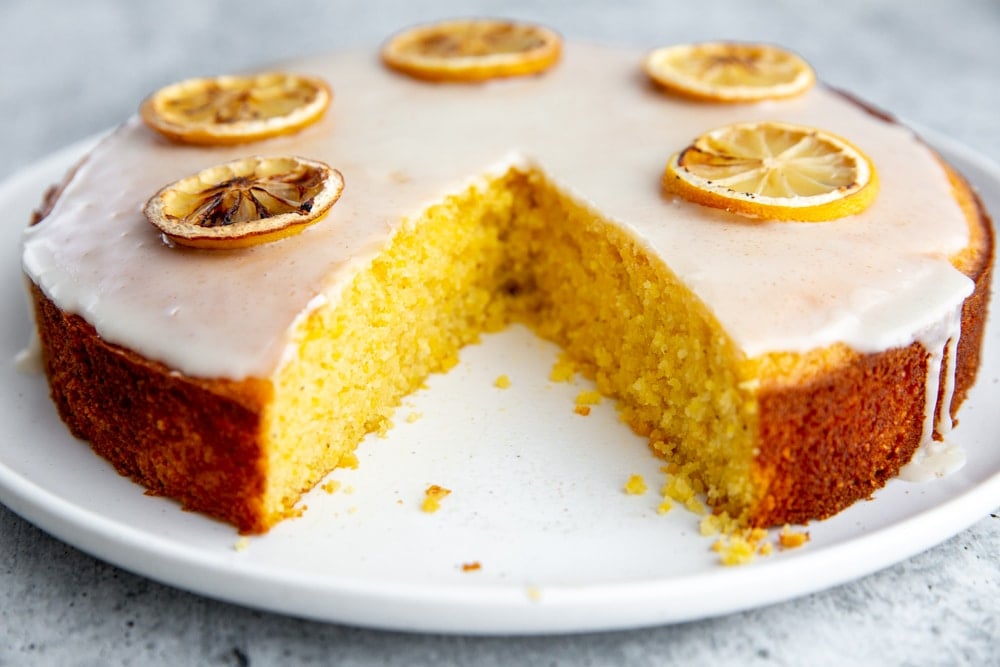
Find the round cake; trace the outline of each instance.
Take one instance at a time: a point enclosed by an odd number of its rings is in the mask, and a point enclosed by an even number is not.
[[[136,116],[103,139],[47,198],[24,240],[23,259],[53,398],[70,431],[146,488],[249,532],[263,532],[292,513],[299,496],[345,460],[367,433],[383,429],[398,403],[430,374],[453,367],[460,347],[516,321],[562,346],[567,358],[618,404],[623,419],[690,479],[714,510],[756,527],[825,518],[870,495],[897,474],[934,476],[956,463],[945,438],[978,370],[993,253],[992,226],[970,186],[912,131],[842,93],[819,84],[794,97],[750,103],[713,103],[671,94],[646,79],[639,51],[571,42],[563,45],[559,63],[540,73],[473,83],[427,81],[388,68],[373,51],[337,54],[290,63],[288,69],[326,82],[334,96],[325,117],[296,133],[239,145],[180,145],[154,132]],[[822,128],[859,146],[877,170],[880,191],[865,211],[832,220],[806,223],[753,219],[663,193],[660,180],[669,157],[707,131],[733,123],[766,121]],[[294,155],[327,163],[343,174],[343,194],[324,219],[292,237],[239,250],[206,250],[169,244],[143,215],[144,203],[166,185],[217,164],[249,156]]]

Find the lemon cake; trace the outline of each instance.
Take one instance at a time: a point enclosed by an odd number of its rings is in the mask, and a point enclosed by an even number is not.
[[[667,91],[643,73],[643,52],[569,42],[537,72],[476,82],[431,81],[387,66],[375,52],[343,53],[298,61],[289,69],[326,82],[333,96],[327,113],[299,131],[246,144],[177,143],[150,129],[138,115],[104,138],[47,198],[24,237],[23,258],[53,400],[71,432],[148,490],[252,533],[265,531],[290,514],[301,494],[346,460],[366,434],[383,428],[404,396],[455,364],[461,347],[517,321],[553,342],[618,405],[623,420],[693,479],[713,509],[756,527],[825,518],[870,495],[897,474],[934,476],[956,464],[945,436],[977,373],[994,248],[990,222],[969,185],[910,130],[822,84],[780,100],[716,103]],[[824,129],[861,150],[878,174],[878,194],[859,211],[820,222],[775,221],[694,202],[665,188],[667,160],[710,130],[738,123],[777,122]],[[245,248],[210,250],[168,242],[143,214],[144,204],[166,184],[246,156],[301,156],[328,164],[342,174],[343,191],[325,217],[294,236]]]

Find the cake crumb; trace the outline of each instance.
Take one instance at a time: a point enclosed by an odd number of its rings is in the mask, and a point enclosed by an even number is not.
[[[668,500],[663,500],[656,508],[657,513],[662,515],[668,513],[673,507],[672,503]]]
[[[587,390],[579,393],[575,399],[575,404],[579,406],[590,405],[596,405],[600,403],[602,399],[601,394],[595,390]]]
[[[624,487],[625,492],[630,495],[643,495],[647,490],[647,486],[643,477],[638,474],[633,474],[628,479]]]
[[[426,487],[425,496],[421,508],[423,512],[430,513],[437,512],[440,508],[440,501],[451,493],[451,489],[447,489],[435,484]]]
[[[343,493],[349,495],[353,494],[355,490],[353,486],[347,485],[343,487]]]
[[[542,597],[542,592],[540,588],[536,586],[527,586],[526,593],[529,599],[533,602],[539,602]]]
[[[340,488],[341,484],[339,481],[333,480],[329,480],[321,486],[322,490],[329,494],[333,494]]]
[[[338,467],[353,469],[358,469],[359,462],[354,452],[352,451],[342,455],[338,463]]]
[[[712,548],[719,553],[721,564],[728,566],[743,565],[753,561],[757,550],[757,544],[749,540],[740,535],[733,535],[726,539],[717,541]]]
[[[250,542],[249,538],[246,536],[241,536],[235,543],[233,547],[235,551],[240,553],[245,552],[249,548]]]
[[[377,428],[377,436],[383,439],[387,437],[390,430],[394,428],[394,423],[389,418],[384,418],[379,421]]]
[[[419,420],[423,415],[421,412],[412,411],[407,415],[406,420],[407,423],[413,423]]]
[[[571,382],[575,376],[576,370],[576,364],[565,354],[561,353],[558,357],[550,372],[549,379],[554,382]]]
[[[579,415],[584,416],[589,416],[591,412],[591,407],[584,405],[576,405],[574,408],[574,412]]]
[[[462,564],[461,568],[463,572],[479,571],[482,567],[480,561],[475,561],[471,562]]]
[[[501,389],[508,389],[511,385],[511,381],[507,375],[504,374],[497,377],[494,382],[494,386]]]
[[[696,497],[692,496],[685,501],[684,505],[688,510],[697,515],[702,516],[707,514],[707,510],[704,504]]]
[[[792,549],[801,547],[810,540],[810,536],[808,532],[803,531],[801,532],[793,530],[790,525],[785,524],[779,534],[779,544],[782,549]]]
[[[761,528],[748,529],[744,528],[725,535],[712,544],[712,550],[718,553],[722,564],[728,566],[744,565],[753,561],[757,555],[768,556],[773,550],[773,546],[768,540],[768,530]],[[722,523],[702,521],[703,535],[706,524],[714,523],[719,526],[730,526],[728,516]]]

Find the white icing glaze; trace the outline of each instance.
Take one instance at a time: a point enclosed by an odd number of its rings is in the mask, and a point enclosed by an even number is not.
[[[926,367],[924,420],[921,445],[912,458],[900,471],[900,479],[919,482],[942,477],[961,468],[967,459],[963,449],[947,439],[953,426],[950,408],[954,394],[957,362],[957,347],[961,332],[961,308],[959,307],[937,325],[919,334],[917,338],[928,353],[928,362]]]
[[[562,63],[545,75],[474,85],[444,85],[419,82],[383,69],[375,52],[339,54],[290,64],[291,69],[324,77],[335,91],[327,118],[298,134],[246,146],[207,148],[176,146],[156,136],[134,118],[102,142],[72,178],[49,217],[25,233],[23,261],[25,271],[61,309],[82,315],[105,337],[193,376],[270,377],[281,362],[293,326],[311,305],[336,298],[342,286],[381,249],[394,230],[446,194],[513,166],[535,165],[572,195],[626,227],[698,294],[749,357],[773,350],[803,351],[841,341],[865,353],[909,343],[953,312],[974,286],[946,260],[969,242],[966,222],[933,155],[906,128],[883,122],[821,86],[796,99],[748,105],[716,105],[684,101],[660,93],[644,80],[638,52],[568,43]],[[848,138],[870,156],[882,180],[876,203],[859,215],[825,223],[774,223],[753,221],[660,195],[659,179],[668,157],[701,133],[729,122],[771,119],[817,126]],[[163,185],[211,165],[249,154],[289,154],[321,159],[345,174],[345,193],[327,218],[295,238],[243,251],[207,252],[167,247],[141,214],[142,203]]]

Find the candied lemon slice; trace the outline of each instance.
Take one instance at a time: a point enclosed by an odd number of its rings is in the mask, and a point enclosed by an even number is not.
[[[163,232],[166,238],[179,245],[211,249],[231,249],[248,247],[293,235],[321,219],[340,196],[344,183],[341,173],[321,162],[295,157],[261,157],[253,156],[215,166],[166,186],[147,201],[144,212],[149,221]]]
[[[192,144],[232,144],[254,141],[273,136],[295,132],[317,121],[329,106],[332,95],[327,85],[319,79],[287,73],[274,72],[248,76],[225,76],[191,79],[168,85],[149,96],[140,107],[140,116],[148,126],[172,140]]]
[[[562,39],[553,31],[540,25],[493,19],[466,19],[447,21],[413,27],[394,36],[382,48],[382,59],[388,66],[417,78],[435,81],[480,81],[493,78],[526,75],[542,72],[555,64],[560,57]]]
[[[662,178],[665,193],[679,195],[694,202],[751,217],[780,220],[825,221],[861,212],[871,204],[878,190],[877,174],[870,160],[858,149],[844,139],[819,129],[777,122],[759,122],[728,125],[701,135],[690,145],[670,158]]]
[[[644,68],[651,79],[669,91],[692,98],[722,102],[752,102],[766,99],[790,97],[803,93],[813,85],[815,78],[812,68],[798,55],[772,45],[728,42],[708,42],[664,47],[653,51],[646,58]]]

